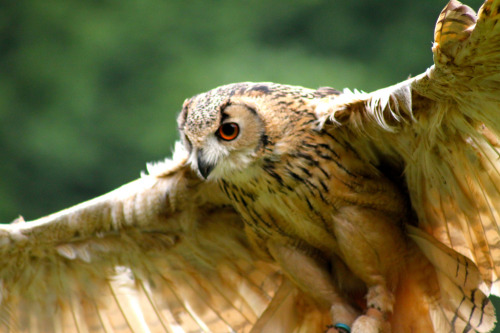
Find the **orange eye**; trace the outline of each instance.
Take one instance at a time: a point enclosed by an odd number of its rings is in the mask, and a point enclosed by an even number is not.
[[[235,139],[238,136],[239,132],[239,128],[238,124],[234,123],[224,123],[219,127],[218,132],[218,136],[222,139],[226,141],[230,141]]]

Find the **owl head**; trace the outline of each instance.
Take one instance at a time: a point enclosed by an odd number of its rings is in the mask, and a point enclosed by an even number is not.
[[[295,130],[300,119],[314,117],[314,102],[320,98],[337,91],[330,88],[324,88],[313,90],[301,87],[276,84],[272,83],[247,83],[225,85],[186,100],[181,113],[178,118],[178,124],[182,140],[190,155],[190,162],[194,169],[205,179],[217,179],[246,170],[251,165],[263,157],[269,157],[279,158],[279,151],[278,147],[282,146],[286,137]]]

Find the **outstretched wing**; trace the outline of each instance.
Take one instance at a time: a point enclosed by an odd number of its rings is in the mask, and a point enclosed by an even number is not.
[[[481,279],[474,285],[466,288],[467,273],[460,284],[459,274],[451,274],[454,267],[440,265],[432,248],[438,251],[439,246],[432,245],[418,236],[416,240],[439,272],[455,276],[459,288],[455,292],[457,309],[463,306],[460,300],[471,300],[470,317],[486,307],[487,299],[473,294],[478,290],[499,295],[500,259],[500,27],[499,0],[486,0],[477,15],[472,9],[452,0],[441,13],[436,26],[433,50],[435,64],[423,74],[391,87],[368,94],[348,91],[338,98],[333,97],[318,104],[317,112],[324,130],[345,134],[353,146],[370,162],[379,166],[391,164],[391,170],[397,170],[404,176],[406,188],[418,221],[410,221],[449,248],[471,260],[476,265],[471,270],[479,269]],[[454,313],[448,313],[447,318],[452,326],[462,308]],[[462,316],[466,324],[472,324],[467,316]],[[415,233],[410,231],[410,236],[415,238]]]
[[[433,50],[435,65],[423,77],[412,84],[412,90],[435,103],[434,108],[423,112],[418,110],[429,123],[430,130],[419,135],[428,135],[415,158],[423,158],[423,167],[419,172],[415,166],[409,179],[417,209],[421,208],[423,213],[420,224],[423,228],[447,245],[474,260],[482,274],[484,280],[494,295],[500,295],[499,283],[500,273],[500,155],[499,151],[500,119],[500,1],[485,1],[478,14],[476,23],[470,9],[452,1],[441,15],[436,28]]]
[[[296,297],[304,298],[289,282],[285,281],[275,266],[258,260],[249,248],[240,218],[212,184],[200,181],[187,165],[182,147],[176,147],[177,154],[173,161],[167,161],[150,168],[150,174],[103,196],[29,223],[19,219],[12,224],[0,226],[0,332],[250,332],[254,326],[268,328],[275,332],[288,332],[312,324],[320,326],[323,315],[306,301],[297,308]]]

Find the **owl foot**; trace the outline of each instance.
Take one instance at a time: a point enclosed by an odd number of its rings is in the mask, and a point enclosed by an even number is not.
[[[352,325],[352,333],[391,333],[391,326],[388,319],[393,310],[394,298],[393,294],[382,284],[378,284],[370,287],[366,296],[368,308],[365,314],[356,318],[356,319]]]
[[[387,316],[381,311],[377,309],[373,308],[369,308],[366,314],[361,316],[356,319],[352,327],[352,333],[391,333],[391,328],[390,324],[387,320]]]

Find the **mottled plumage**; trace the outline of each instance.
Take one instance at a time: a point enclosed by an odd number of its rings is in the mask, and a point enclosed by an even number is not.
[[[500,47],[499,0],[487,0],[477,15],[469,8],[453,0],[445,7],[437,22],[433,47],[434,65],[425,73],[398,84],[369,94],[329,88],[312,89],[269,83],[240,83],[223,86],[186,100],[178,120],[182,143],[177,145],[174,159],[148,166],[149,174],[104,196],[29,223],[19,219],[0,228],[0,320],[5,331],[104,332],[342,332],[342,327],[350,326],[353,333],[388,332],[490,332],[497,321],[488,295],[500,295],[500,150]]]
[[[202,174],[210,181],[216,182],[243,219],[249,240],[264,258],[278,262],[286,274],[317,301],[329,307],[334,306],[350,307],[349,315],[333,315],[337,321],[351,325],[356,315],[364,310],[355,301],[362,302],[367,286],[370,290],[369,305],[392,313],[392,302],[386,303],[386,299],[392,298],[407,249],[401,229],[409,210],[402,191],[380,171],[378,162],[360,153],[352,144],[348,133],[340,129],[329,131],[318,128],[318,119],[315,112],[317,104],[327,97],[335,98],[339,93],[331,89],[310,90],[298,87],[261,83],[241,83],[221,87],[188,100],[179,119],[180,127],[191,156],[201,164],[211,164],[209,173]],[[240,136],[230,141],[217,139],[217,131],[222,121],[236,123],[241,127]],[[311,278],[302,273],[302,267],[309,261]],[[257,127],[247,138],[248,122]],[[322,278],[333,273],[335,279]],[[248,156],[233,159],[234,154]],[[211,158],[205,157],[209,150]]]

